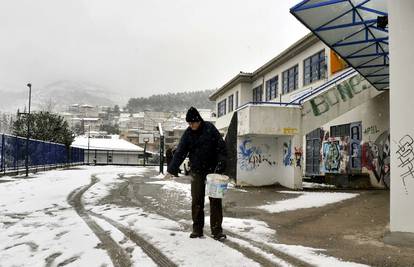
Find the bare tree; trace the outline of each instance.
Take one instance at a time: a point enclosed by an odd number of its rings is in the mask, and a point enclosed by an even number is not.
[[[0,133],[12,134],[12,129],[14,121],[14,119],[13,115],[5,113],[0,113]]]

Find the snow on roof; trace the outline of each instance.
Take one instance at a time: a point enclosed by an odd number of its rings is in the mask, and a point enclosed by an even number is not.
[[[83,108],[93,108],[93,106],[92,105],[84,104],[80,106]]]
[[[75,115],[69,112],[60,112],[59,115],[64,116],[72,116]]]
[[[144,112],[138,112],[140,113],[136,113],[132,114],[132,117],[137,118],[144,118],[145,116]]]
[[[89,149],[100,150],[112,150],[135,151],[143,151],[143,148],[129,142],[123,139],[95,138],[89,138]],[[82,136],[77,136],[72,144],[72,147],[76,147],[86,149],[88,148],[88,137]]]

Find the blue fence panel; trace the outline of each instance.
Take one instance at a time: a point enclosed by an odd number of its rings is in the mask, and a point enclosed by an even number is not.
[[[84,163],[84,149],[71,147],[69,150],[62,144],[53,143],[30,139],[28,143],[26,138],[19,137],[5,134],[0,134],[0,171],[4,172],[8,170],[15,170],[25,168],[26,164],[26,154],[28,157],[28,166],[33,167],[59,164],[59,165],[71,163]]]

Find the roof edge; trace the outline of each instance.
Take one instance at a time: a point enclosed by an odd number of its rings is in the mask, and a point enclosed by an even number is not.
[[[241,82],[250,82],[253,75],[254,74],[250,73],[240,71],[240,73],[238,74],[225,84],[210,95],[209,98],[210,101],[214,101],[216,97],[218,97],[221,93],[225,92],[227,88],[231,87]]]
[[[239,83],[244,82],[251,82],[255,78],[262,75],[275,66],[282,63],[290,57],[291,55],[303,50],[320,41],[318,37],[311,32],[306,35],[291,45],[276,56],[257,69],[253,73],[243,72],[242,71],[225,84],[219,88],[209,96],[209,100],[213,101],[220,95],[227,91],[231,87]]]

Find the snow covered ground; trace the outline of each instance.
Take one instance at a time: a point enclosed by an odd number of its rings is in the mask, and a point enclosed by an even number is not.
[[[158,214],[146,212],[142,207],[121,207],[111,204],[98,204],[102,199],[126,177],[143,177],[151,169],[147,168],[105,166],[96,167],[85,166],[68,170],[56,170],[37,174],[28,179],[17,179],[2,177],[13,181],[0,184],[0,266],[114,266],[114,255],[123,255],[126,259],[120,266],[157,266],[157,258],[168,260],[179,266],[261,266],[258,262],[248,257],[234,247],[241,247],[261,256],[276,266],[293,266],[289,262],[268,251],[273,250],[307,262],[317,266],[364,266],[364,265],[343,261],[323,254],[323,250],[306,247],[281,244],[277,242],[277,233],[264,222],[256,220],[224,217],[223,227],[229,234],[228,240],[223,243],[214,240],[208,236],[200,239],[188,239],[188,226],[192,222],[184,220],[173,220]],[[282,194],[297,194],[297,197],[259,207],[270,212],[283,212],[289,210],[321,206],[356,196],[356,194],[299,192],[285,191]],[[180,182],[180,178],[172,180],[162,180],[158,176],[150,179],[146,183],[162,185],[161,193],[176,192],[183,196],[184,201],[191,202],[190,186]],[[80,206],[75,210],[76,197],[81,197]]]

